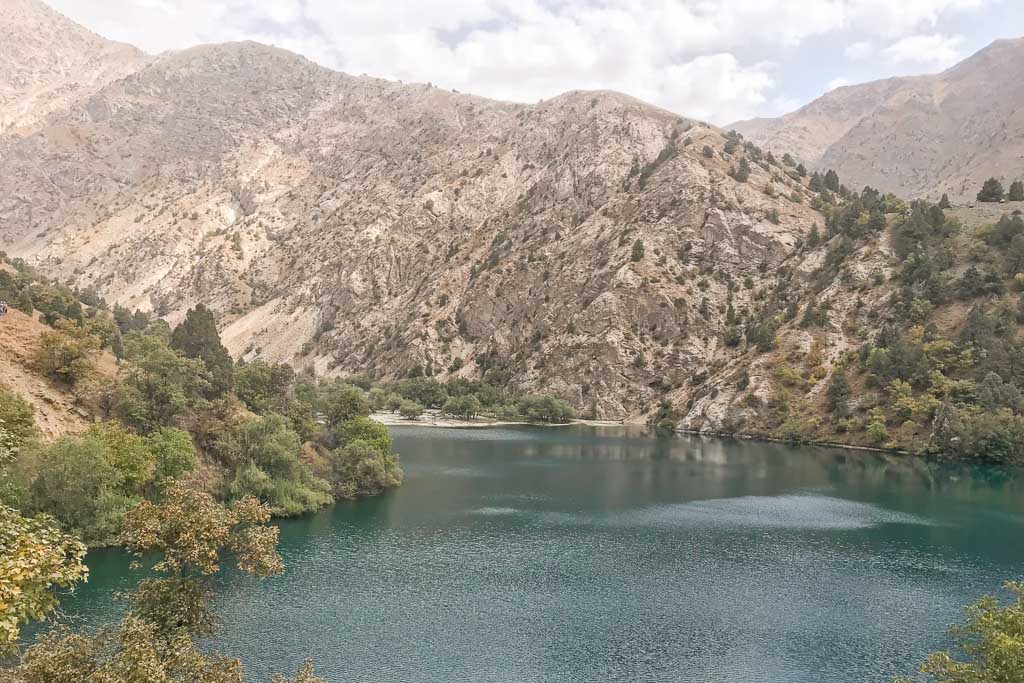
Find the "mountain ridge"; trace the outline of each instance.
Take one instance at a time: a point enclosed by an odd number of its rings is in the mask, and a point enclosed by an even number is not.
[[[1024,124],[1024,90],[1016,77],[1024,67],[1024,38],[1000,39],[939,74],[893,78],[836,88],[795,111],[777,118],[740,121],[730,126],[757,144],[770,148],[786,148],[812,168],[834,168],[855,187],[866,185],[884,187],[902,196],[938,199],[944,192],[957,201],[971,200],[984,179],[994,176],[1008,183],[1024,174],[1024,135],[1019,124]]]

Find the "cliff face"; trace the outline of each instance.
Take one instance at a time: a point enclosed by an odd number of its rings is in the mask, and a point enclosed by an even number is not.
[[[148,58],[134,47],[109,41],[88,31],[36,0],[5,0],[0,5],[0,125],[0,133],[30,130],[50,113],[64,109],[106,85],[139,69],[147,62]]]
[[[599,415],[621,417],[635,413],[650,399],[728,353],[719,342],[729,279],[761,281],[821,216],[788,196],[798,185],[777,166],[756,166],[747,184],[726,175],[741,154],[726,154],[720,131],[611,92],[571,93],[534,106],[512,105],[438,90],[334,73],[289,53],[254,43],[202,47],[167,55],[49,119],[34,134],[0,137],[0,154],[8,171],[0,179],[0,231],[7,250],[80,287],[93,286],[114,302],[155,309],[173,321],[200,300],[219,312],[228,346],[237,356],[289,360],[334,375],[368,368],[389,376],[416,370],[474,375],[493,364],[505,365],[521,388],[550,390]],[[734,305],[742,306],[752,290],[739,287]]]
[[[852,189],[866,184],[892,191],[902,196],[938,199],[944,191],[954,200],[972,199],[985,179],[994,175],[1007,183],[1024,175],[1024,85],[1019,77],[1024,69],[1024,39],[998,41],[943,73],[930,76],[891,79],[836,89],[800,109],[777,119],[761,119],[735,123],[733,128],[758,144],[777,151],[792,151],[811,167],[836,169]]]

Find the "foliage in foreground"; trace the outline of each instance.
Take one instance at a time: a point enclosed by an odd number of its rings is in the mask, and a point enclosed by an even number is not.
[[[920,670],[937,683],[1010,683],[1024,680],[1024,582],[1008,582],[1006,587],[1014,597],[1011,603],[1003,605],[994,597],[986,596],[966,609],[967,620],[965,624],[952,627],[951,634],[966,659],[956,660],[950,652],[933,653]],[[896,679],[896,683],[912,683],[913,679]]]
[[[230,557],[243,572],[264,578],[284,570],[276,550],[277,528],[265,526],[271,514],[268,507],[248,498],[228,507],[218,504],[210,495],[172,484],[159,506],[143,501],[128,514],[122,541],[142,557],[160,556],[151,568],[162,577],[144,581],[129,598],[130,610],[117,627],[77,631],[58,626],[23,652],[11,668],[0,671],[0,683],[242,683],[244,670],[241,661],[218,653],[205,653],[196,646],[194,638],[215,632],[216,619],[209,609],[209,580]],[[271,683],[320,683],[308,661],[293,679],[276,676]]]
[[[21,625],[29,621],[42,619],[58,605],[53,588],[69,588],[88,577],[88,569],[83,562],[87,547],[79,541],[59,531],[53,522],[44,517],[29,519],[10,508],[0,505],[0,656],[4,655],[17,641]]]

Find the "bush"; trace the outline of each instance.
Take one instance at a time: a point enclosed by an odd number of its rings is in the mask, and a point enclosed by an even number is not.
[[[145,434],[164,426],[173,426],[176,419],[186,408],[195,405],[209,386],[207,372],[201,361],[187,358],[169,347],[157,327],[156,334],[134,332],[128,335],[125,345],[126,359],[122,372],[122,387],[118,402],[120,413],[129,424]]]
[[[992,177],[985,181],[982,188],[977,195],[977,201],[982,202],[998,202],[1004,198],[1004,190],[1002,185],[996,178]]]
[[[404,419],[414,420],[423,414],[424,410],[422,405],[413,401],[403,401],[400,406],[399,413]]]
[[[645,249],[643,242],[638,238],[633,244],[631,255],[631,259],[633,262],[637,262],[641,261],[644,257]]]
[[[442,408],[442,413],[463,418],[474,418],[479,414],[482,408],[480,401],[472,394],[467,396],[453,397],[448,400]]]
[[[146,443],[155,460],[155,476],[158,481],[174,479],[194,470],[198,464],[198,458],[191,437],[188,433],[176,428],[162,428],[153,432],[146,437]]]
[[[330,458],[332,467],[335,495],[341,498],[355,498],[361,496],[378,494],[389,488],[400,485],[403,475],[396,456],[374,443],[360,439],[355,439],[344,446],[332,452]]]
[[[65,437],[36,455],[36,474],[30,486],[28,510],[33,513],[44,512],[53,516],[65,530],[78,536],[90,546],[109,544],[115,540],[127,511],[135,500],[125,493],[125,477],[114,465],[107,445],[97,436]]]
[[[521,398],[517,404],[518,413],[525,419],[529,421],[556,423],[567,423],[576,418],[575,410],[564,401],[555,397],[544,395],[534,395]]]
[[[328,483],[313,476],[302,459],[302,443],[284,416],[273,414],[249,420],[235,427],[218,441],[217,451],[222,460],[234,470],[228,489],[231,500],[240,500],[249,494],[268,504],[274,514],[287,516],[313,511],[331,502]]]
[[[8,432],[17,442],[21,443],[34,437],[37,433],[34,418],[34,409],[31,404],[14,392],[0,386],[0,426]]]
[[[44,375],[58,381],[73,385],[87,378],[93,371],[91,356],[100,349],[100,338],[88,332],[69,320],[62,319],[55,322],[55,331],[43,333],[40,338],[41,345],[36,357],[37,368]]]

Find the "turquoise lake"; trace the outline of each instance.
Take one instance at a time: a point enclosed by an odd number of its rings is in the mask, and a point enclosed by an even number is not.
[[[286,574],[261,582],[230,573],[219,584],[216,602],[225,624],[211,645],[246,662],[249,681],[265,681],[275,672],[292,673],[307,656],[316,662],[318,674],[333,682],[534,682],[704,681],[803,683],[884,681],[914,672],[928,652],[950,646],[945,627],[961,618],[963,606],[1024,573],[1024,487],[1018,473],[861,452],[670,435],[623,427],[442,429],[410,426],[391,428],[407,479],[401,489],[377,499],[335,506],[318,514],[279,523]],[[90,552],[91,581],[62,604],[72,618],[92,623],[112,619],[120,605],[111,596],[137,580],[123,551]]]

